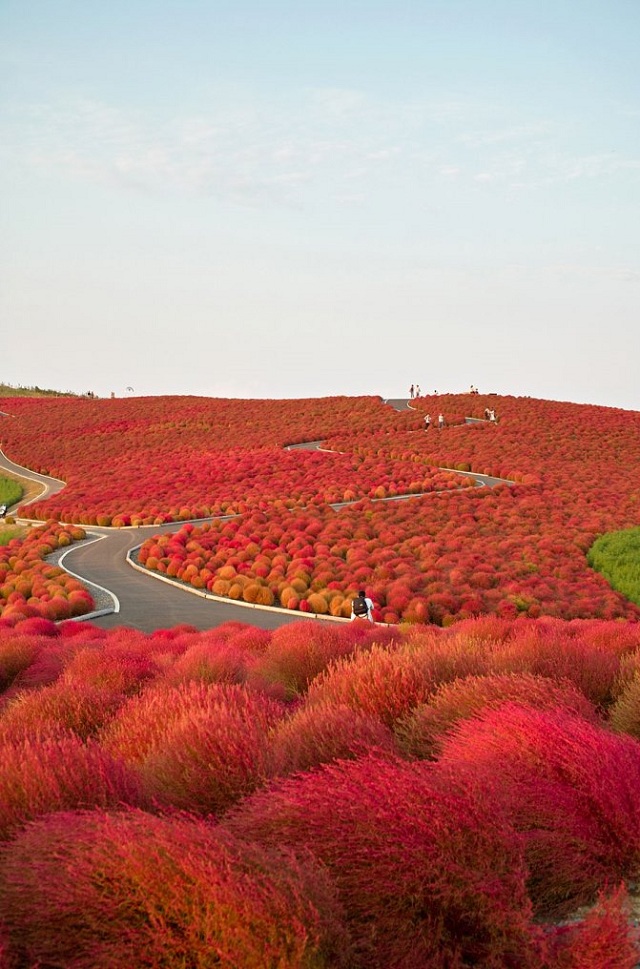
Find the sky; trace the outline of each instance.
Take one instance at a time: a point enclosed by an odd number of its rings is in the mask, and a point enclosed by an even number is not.
[[[342,0],[174,0],[0,0],[0,382],[117,396],[172,394],[249,398],[285,398],[372,394],[407,397],[411,382],[430,392],[482,391],[640,409],[640,3],[636,0]]]

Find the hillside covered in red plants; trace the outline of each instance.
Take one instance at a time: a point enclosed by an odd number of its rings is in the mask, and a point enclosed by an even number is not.
[[[343,626],[299,621],[271,633],[233,622],[201,634],[186,626],[147,635],[123,627],[107,632],[86,624],[28,618],[0,635],[0,967],[18,969],[40,966],[101,969],[183,966],[232,969],[633,969],[640,958],[634,888],[640,868],[640,623],[485,618],[450,627],[385,628],[359,622]]]
[[[23,511],[29,515],[103,525],[153,524],[226,514],[241,514],[238,520],[192,528],[145,543],[139,558],[147,567],[221,596],[323,614],[346,615],[355,590],[364,584],[377,605],[377,620],[446,623],[479,614],[638,619],[640,612],[586,565],[586,552],[600,534],[640,523],[640,413],[616,409],[522,398],[466,395],[421,398],[399,413],[376,398],[332,398],[296,401],[245,401],[196,398],[146,398],[122,400],[11,400],[13,419],[2,422],[3,446],[10,458],[68,481],[66,490]],[[469,470],[510,480],[514,485],[488,489],[440,468]],[[323,451],[285,450],[285,445],[323,440]],[[423,416],[444,414],[445,428],[424,430]],[[482,421],[487,406],[497,412],[496,424]],[[375,501],[403,495],[422,495],[407,501]],[[355,501],[360,504],[340,508],[329,505]]]

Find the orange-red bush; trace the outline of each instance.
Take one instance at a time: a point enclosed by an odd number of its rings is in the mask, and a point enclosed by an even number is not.
[[[241,969],[320,969],[344,966],[348,955],[348,938],[342,924],[328,875],[308,861],[300,862],[291,853],[244,843],[192,817],[158,818],[138,811],[112,815],[85,812],[56,814],[28,826],[7,849],[0,877],[0,919],[5,921],[12,965],[63,965],[68,968],[117,969],[142,966]]]

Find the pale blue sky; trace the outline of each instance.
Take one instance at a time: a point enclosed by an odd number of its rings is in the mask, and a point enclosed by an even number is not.
[[[640,409],[640,70],[640,2],[634,0],[470,0],[296,3],[138,0],[0,0],[1,314],[0,381],[117,395],[179,393],[242,397],[287,397],[369,393],[402,396],[412,381],[431,391],[479,389]]]

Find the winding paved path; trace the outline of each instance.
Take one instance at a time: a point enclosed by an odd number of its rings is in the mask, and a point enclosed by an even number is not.
[[[179,529],[185,522],[175,522],[170,524],[117,529],[83,526],[89,537],[87,541],[70,547],[64,554],[60,563],[64,569],[82,580],[110,612],[100,615],[92,614],[91,622],[104,629],[124,625],[148,632],[187,623],[201,631],[232,620],[270,630],[309,617],[303,613],[234,604],[230,601],[203,597],[154,573],[136,571],[127,561],[127,553],[150,536]],[[12,462],[0,450],[0,468],[22,479],[42,485],[42,490],[30,500],[34,501],[54,495],[65,487],[64,482],[31,471]],[[491,486],[506,482],[502,479],[465,472],[455,472],[476,478],[479,486]],[[407,409],[407,400],[387,400],[386,403],[398,410]],[[321,441],[292,446],[291,448],[317,448]],[[409,495],[387,500],[416,497]],[[347,503],[332,506],[338,508]],[[337,621],[328,617],[325,621]]]

